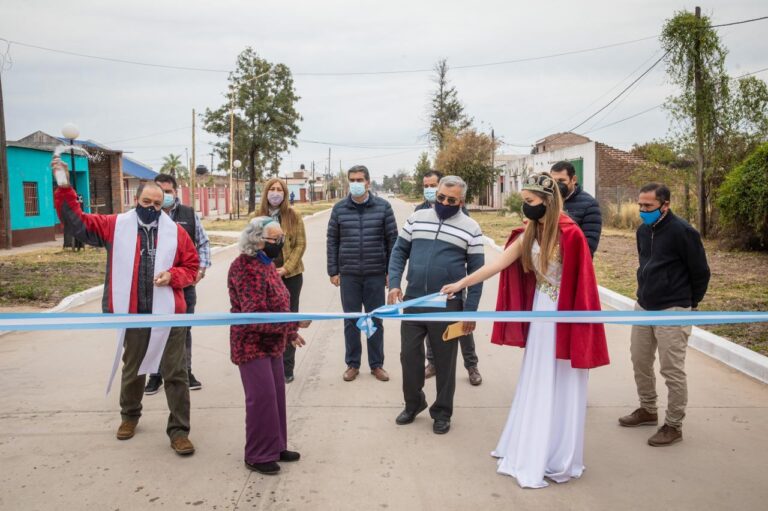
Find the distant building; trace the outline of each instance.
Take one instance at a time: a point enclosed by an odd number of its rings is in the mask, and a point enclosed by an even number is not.
[[[639,188],[631,176],[648,162],[642,158],[630,153],[573,133],[563,133],[549,136],[537,142],[531,154],[502,154],[496,156],[496,166],[503,170],[493,188],[494,201],[500,208],[510,193],[519,192],[526,177],[532,173],[549,171],[552,165],[559,161],[569,161],[574,165],[579,184],[602,203],[613,203],[636,199]]]
[[[9,222],[13,246],[18,246],[47,241],[53,241],[60,224],[53,204],[53,178],[50,164],[55,146],[63,144],[59,140],[41,132],[37,132],[21,140],[7,142],[8,177],[10,216]],[[89,163],[86,157],[75,154],[74,162],[75,174],[74,184],[78,194],[83,196],[83,207],[85,211],[90,211]],[[69,153],[61,155],[63,161],[73,168]]]

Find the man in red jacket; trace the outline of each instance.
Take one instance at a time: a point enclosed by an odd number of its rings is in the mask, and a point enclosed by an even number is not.
[[[186,313],[183,289],[195,281],[199,264],[197,252],[188,234],[161,211],[164,191],[154,182],[144,182],[138,188],[136,209],[119,215],[85,214],[80,207],[76,195],[67,182],[60,181],[54,192],[54,202],[61,222],[72,231],[74,237],[87,244],[106,247],[108,256],[102,307],[104,313]],[[166,381],[166,395],[170,413],[167,428],[172,448],[180,455],[192,454],[195,448],[188,438],[190,427],[190,403],[187,377],[184,327],[169,328],[132,328],[120,332],[119,338],[124,348],[120,400],[122,421],[116,436],[120,441],[133,438],[141,414],[146,374],[161,368]],[[54,175],[67,176],[66,165],[55,157],[52,164]]]

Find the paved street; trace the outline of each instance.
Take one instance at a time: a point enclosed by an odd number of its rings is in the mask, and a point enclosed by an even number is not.
[[[0,338],[0,509],[303,509],[321,510],[670,509],[764,509],[768,495],[768,387],[691,350],[688,360],[690,400],[683,442],[668,448],[651,448],[645,444],[653,428],[619,428],[615,419],[637,407],[628,350],[629,327],[608,326],[612,365],[591,372],[585,451],[586,472],[581,479],[540,490],[520,490],[514,479],[496,474],[494,460],[490,457],[509,410],[523,351],[489,344],[490,324],[479,324],[476,338],[484,384],[472,388],[463,369],[458,370],[455,414],[449,435],[435,436],[427,413],[408,426],[397,427],[393,421],[402,407],[398,322],[385,322],[386,368],[393,378],[387,384],[376,381],[364,366],[360,377],[352,383],[343,382],[344,346],[341,321],[317,322],[304,332],[309,344],[297,354],[296,381],[288,386],[288,446],[302,452],[302,462],[284,465],[279,477],[260,476],[243,467],[244,417],[243,394],[238,371],[229,361],[228,328],[199,328],[194,331],[193,369],[205,387],[192,393],[192,439],[198,451],[186,459],[174,454],[165,435],[166,409],[164,392],[144,398],[145,410],[135,438],[120,443],[113,435],[119,423],[118,392],[104,399],[104,388],[115,344],[113,331],[14,333]],[[308,242],[301,307],[305,311],[341,311],[338,290],[330,285],[325,271],[325,213],[307,220]],[[226,273],[236,248],[216,254],[213,266],[199,288],[198,312],[228,311]],[[481,308],[492,310],[496,300],[495,278],[485,286]],[[411,206],[394,200],[401,226]],[[427,381],[428,398],[434,398],[434,380]],[[77,311],[97,311],[97,300]],[[660,395],[667,393],[659,381]]]

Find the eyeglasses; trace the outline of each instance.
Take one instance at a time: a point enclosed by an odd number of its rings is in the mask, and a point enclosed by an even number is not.
[[[447,202],[448,205],[455,205],[459,204],[460,200],[454,197],[450,197],[445,195],[446,194],[437,194],[436,196],[436,200],[441,203],[443,203]]]
[[[284,235],[282,235],[276,238],[265,237],[262,237],[262,240],[268,242],[272,243],[279,244],[284,242]]]

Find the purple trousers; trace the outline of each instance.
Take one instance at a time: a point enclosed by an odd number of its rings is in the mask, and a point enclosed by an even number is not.
[[[283,361],[281,357],[255,359],[238,366],[240,371],[245,395],[246,423],[246,438],[244,460],[250,463],[265,463],[279,460],[280,453],[287,449],[286,405]]]

